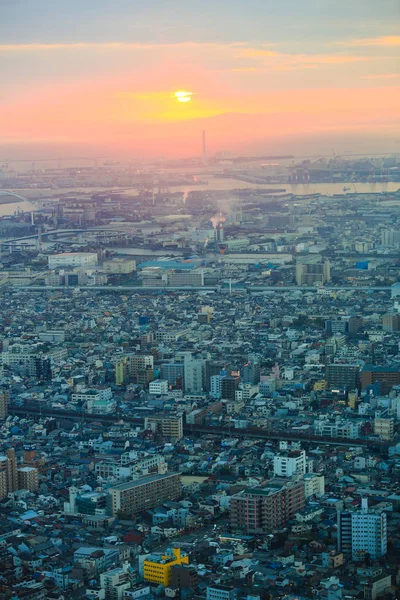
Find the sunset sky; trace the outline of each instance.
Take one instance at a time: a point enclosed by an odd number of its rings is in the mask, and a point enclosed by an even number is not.
[[[89,154],[99,152],[130,157],[200,155],[201,130],[206,128],[209,151],[228,150],[239,154],[314,151],[328,149],[371,152],[400,151],[399,109],[400,105],[400,3],[396,0],[147,0],[0,0],[0,157],[38,154],[51,150]],[[191,91],[190,101],[179,102],[175,91]]]

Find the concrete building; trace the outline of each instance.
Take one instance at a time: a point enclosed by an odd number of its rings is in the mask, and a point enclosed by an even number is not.
[[[233,587],[219,584],[215,584],[207,587],[206,600],[236,600],[237,596],[237,589]]]
[[[339,363],[332,363],[326,366],[326,377],[328,389],[338,389],[340,390],[345,388],[349,390],[353,390],[358,388],[360,383],[360,371],[359,366],[355,364]]]
[[[163,415],[155,415],[145,418],[145,428],[149,429],[166,437],[170,437],[174,440],[180,440],[183,436],[183,419],[182,415]]]
[[[221,398],[222,388],[222,381],[223,377],[220,375],[212,375],[210,379],[210,396],[216,399],[220,399]]]
[[[105,273],[110,274],[129,274],[136,271],[136,261],[128,258],[113,258],[115,259],[105,261],[103,262],[102,269]]]
[[[92,267],[97,266],[98,262],[98,258],[97,253],[73,252],[68,252],[64,253],[51,255],[48,258],[48,263],[49,269],[55,269],[65,267]]]
[[[249,488],[231,497],[231,526],[233,531],[239,531],[247,533],[257,533],[264,534],[280,527],[290,519],[305,506],[304,482],[296,482],[279,479],[272,479],[262,488]]]
[[[8,390],[0,390],[0,421],[6,419],[8,415],[8,406],[10,399],[10,394]]]
[[[331,278],[330,269],[330,264],[329,260],[321,260],[319,256],[314,257],[298,259],[296,263],[296,284],[300,286],[306,285],[304,286],[322,285],[330,282]]]
[[[394,434],[394,418],[374,418],[374,434],[380,436],[383,440],[392,441]]]
[[[171,571],[174,566],[187,565],[189,564],[189,558],[187,554],[183,552],[178,548],[173,548],[169,554],[161,555],[150,555],[144,560],[143,567],[143,574],[144,580],[160,585],[167,586],[171,583]]]
[[[24,490],[28,490],[34,492],[38,491],[39,487],[38,474],[38,469],[33,467],[25,467],[17,468],[18,489]]]
[[[400,367],[378,366],[366,364],[361,373],[361,387],[364,391],[368,386],[373,386],[377,381],[379,384],[379,390],[381,394],[388,394],[393,387],[400,384]]]
[[[387,532],[386,513],[369,510],[367,498],[363,498],[361,510],[356,512],[344,511],[338,513],[338,548],[344,555],[351,556],[353,561],[363,561],[368,554],[371,560],[376,560],[386,554],[387,550]]]
[[[153,395],[160,395],[167,394],[168,392],[168,380],[164,379],[157,379],[149,383],[149,393]]]
[[[400,314],[394,313],[388,313],[382,316],[382,328],[386,331],[392,332],[400,330]]]
[[[316,496],[319,497],[325,495],[325,479],[324,475],[322,475],[315,473],[306,473],[304,476],[304,481],[305,497],[306,499],[312,496]]]
[[[129,563],[125,562],[122,567],[118,567],[100,574],[100,587],[105,590],[105,600],[123,600],[125,590],[127,590],[131,587],[132,577],[129,571]]]
[[[176,500],[180,496],[181,490],[180,473],[167,473],[147,476],[135,481],[125,483],[109,488],[109,509],[111,514],[115,516],[120,513],[124,515],[136,515],[147,510],[155,507],[163,502]]]
[[[304,450],[295,450],[293,451],[280,453],[274,457],[274,476],[283,477],[291,477],[295,474],[305,474],[306,470],[306,454]]]
[[[234,401],[236,392],[241,381],[240,376],[236,375],[227,375],[222,377],[221,384],[221,398],[227,400]]]
[[[191,286],[197,287],[200,286],[204,286],[204,273],[202,269],[198,271],[186,272],[171,272],[167,274],[167,283],[169,287]]]
[[[190,393],[201,393],[203,390],[204,364],[204,360],[185,355],[184,360],[184,386],[185,392]]]

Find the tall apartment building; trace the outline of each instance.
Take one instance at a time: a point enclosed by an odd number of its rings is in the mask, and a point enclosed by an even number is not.
[[[222,399],[234,401],[235,399],[235,394],[238,388],[240,381],[241,381],[240,376],[234,375],[227,375],[222,377],[221,384],[221,397]]]
[[[366,364],[361,373],[361,386],[363,390],[369,386],[373,386],[377,381],[379,384],[379,390],[381,394],[385,394],[389,393],[393,386],[400,384],[400,368],[398,367],[380,366],[370,365]]]
[[[383,440],[389,441],[393,439],[394,431],[394,418],[374,418],[374,434],[380,436]]]
[[[161,365],[161,374],[162,378],[167,380],[169,385],[173,386],[175,388],[182,389],[184,380],[184,375],[185,369],[183,363],[166,363]]]
[[[291,477],[295,474],[306,474],[306,454],[304,450],[296,450],[277,454],[274,458],[274,476],[283,477]]]
[[[6,498],[9,492],[15,492],[18,488],[17,463],[14,449],[10,448],[7,452],[7,455],[0,456],[0,500]]]
[[[185,392],[192,393],[201,393],[203,390],[203,382],[204,360],[185,355],[184,360],[184,386]]]
[[[394,313],[387,313],[382,316],[382,327],[385,331],[389,331],[391,332],[400,330],[400,314]]]
[[[219,399],[221,398],[222,390],[222,382],[223,376],[219,375],[212,375],[210,379],[210,394],[212,398]]]
[[[259,383],[260,379],[260,363],[256,363],[250,360],[243,365],[240,370],[242,381],[245,384],[255,384]]]
[[[25,490],[34,491],[32,492],[38,491],[39,487],[38,474],[38,469],[34,467],[25,466],[17,469],[17,473],[18,489]]]
[[[283,525],[304,507],[305,502],[304,483],[289,481],[282,479],[272,479],[262,488],[249,488],[231,498],[231,526],[233,531],[240,531],[248,534],[253,533],[267,534]]]
[[[109,488],[109,510],[113,516],[121,513],[125,515],[135,515],[155,507],[163,502],[176,500],[180,496],[181,490],[180,473],[167,473],[147,476],[137,480],[117,485]]]
[[[303,481],[304,481],[305,495],[306,499],[312,496],[323,496],[325,493],[325,476],[317,473],[305,473]]]
[[[8,390],[1,390],[0,388],[0,420],[3,420],[7,418],[8,414],[8,406],[10,398],[10,394]]]
[[[183,436],[183,419],[182,415],[163,415],[154,415],[145,418],[145,428],[149,429],[166,437],[170,437],[174,440],[180,440]]]
[[[387,550],[387,529],[386,514],[383,512],[375,512],[369,509],[367,499],[363,497],[361,510],[354,512],[343,511],[338,514],[338,550],[342,552],[346,555],[351,555],[353,561],[361,561],[365,559],[368,554],[372,560],[376,560],[386,554]]]
[[[350,390],[358,389],[360,382],[360,371],[359,366],[355,364],[339,363],[332,363],[326,366],[326,373],[325,378],[327,381],[328,389],[342,389],[346,388]]]
[[[172,568],[177,565],[189,565],[189,556],[178,548],[173,548],[171,554],[159,555],[151,555],[146,558],[143,564],[143,574],[144,580],[166,587],[170,584]]]
[[[296,263],[296,283],[300,286],[306,285],[310,286],[315,285],[322,285],[330,282],[331,278],[330,269],[330,264],[329,260],[321,260],[319,256],[314,257],[298,259]]]
[[[382,245],[390,247],[399,248],[400,246],[400,231],[396,229],[386,229],[388,230],[383,230],[381,233],[381,241]]]

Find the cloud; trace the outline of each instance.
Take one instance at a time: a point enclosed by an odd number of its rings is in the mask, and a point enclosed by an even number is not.
[[[362,79],[391,79],[398,78],[400,77],[400,73],[390,73],[386,74],[380,74],[370,75],[366,75],[359,77]]]
[[[0,44],[0,52],[33,52],[38,51],[40,52],[60,50],[89,50],[93,49],[104,50],[146,50],[172,48],[209,48],[213,49],[222,48],[229,48],[236,49],[241,47],[243,43],[221,44],[214,42],[207,42],[203,43],[187,41],[188,42],[166,43],[151,43],[147,44],[143,43],[125,42],[103,42],[97,43],[87,42],[65,43],[40,43],[6,44]]]
[[[400,46],[400,36],[392,36],[383,36],[375,38],[354,39],[347,42],[336,42],[336,44],[350,46],[381,46],[385,47]]]

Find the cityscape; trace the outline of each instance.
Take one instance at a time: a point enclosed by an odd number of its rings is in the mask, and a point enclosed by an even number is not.
[[[23,1],[0,8],[0,65],[12,75],[0,112],[0,286],[0,600],[395,600],[400,598],[400,154],[395,123],[399,40],[392,32],[399,10],[392,1],[316,2],[258,3],[204,2],[201,12],[192,0],[142,5],[136,1],[51,3]]]

